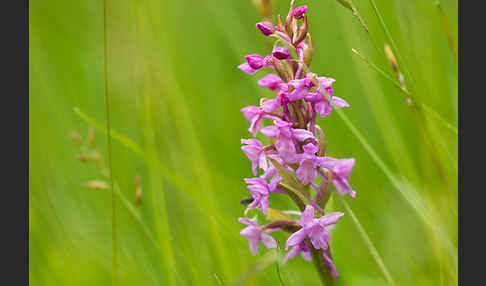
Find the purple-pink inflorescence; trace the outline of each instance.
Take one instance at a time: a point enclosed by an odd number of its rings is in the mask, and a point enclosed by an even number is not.
[[[331,237],[329,232],[344,213],[328,213],[324,215],[324,207],[329,198],[332,184],[340,195],[348,194],[354,198],[356,194],[349,184],[350,174],[355,162],[354,158],[338,159],[326,156],[324,134],[316,122],[316,115],[327,117],[334,108],[341,108],[350,106],[346,101],[333,95],[334,78],[320,77],[308,70],[312,58],[313,50],[312,40],[308,31],[307,6],[294,7],[293,0],[285,22],[278,15],[278,25],[266,21],[255,24],[263,35],[276,38],[271,55],[265,56],[255,54],[245,55],[245,62],[237,67],[247,74],[253,74],[262,69],[267,69],[276,73],[269,73],[258,80],[258,85],[275,92],[275,97],[261,100],[259,106],[250,106],[240,109],[250,124],[249,131],[255,138],[259,133],[268,139],[269,144],[265,145],[259,140],[254,138],[241,140],[243,151],[251,162],[254,178],[244,178],[252,197],[248,201],[248,211],[255,208],[268,215],[271,197],[275,194],[289,194],[302,211],[300,220],[276,221],[260,226],[256,219],[240,218],[239,222],[249,225],[240,233],[249,240],[251,253],[256,254],[260,241],[268,248],[274,248],[278,245],[268,233],[278,230],[286,231],[291,233],[285,245],[285,250],[289,250],[284,259],[284,263],[300,253],[306,260],[311,260],[311,251],[319,250],[325,263],[336,278],[337,272],[331,257],[329,245]],[[291,193],[297,191],[284,184],[284,176],[290,176],[304,191],[299,194]],[[315,196],[311,195],[310,187],[315,190]],[[271,125],[261,126],[267,121]],[[258,177],[258,169],[263,173]],[[315,210],[320,217],[315,218]]]

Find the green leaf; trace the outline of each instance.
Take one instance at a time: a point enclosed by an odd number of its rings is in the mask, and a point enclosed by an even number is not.
[[[268,208],[267,211],[267,219],[269,219],[271,221],[293,221],[294,219],[294,218],[278,210],[272,208]]]
[[[298,206],[302,211],[305,209],[305,205],[309,204],[309,201],[305,195],[305,187],[294,178],[291,173],[281,166],[275,159],[269,158],[269,159],[275,167],[282,178],[280,185],[289,191],[291,191],[286,193],[295,201]]]

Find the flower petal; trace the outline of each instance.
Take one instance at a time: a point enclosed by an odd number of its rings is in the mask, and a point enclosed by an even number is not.
[[[332,100],[334,104],[337,108],[349,107],[349,105],[345,100],[333,95]]]
[[[314,210],[313,206],[309,205],[308,204],[303,212],[302,211],[301,218],[301,222],[303,226],[311,224],[314,218]]]
[[[261,234],[261,239],[264,246],[268,249],[277,248],[277,244],[274,238],[271,236],[267,234]]]
[[[314,138],[314,136],[311,131],[304,129],[296,128],[292,130],[292,132],[293,136],[300,142],[305,141],[305,140],[310,138]]]
[[[327,226],[334,225],[338,222],[339,218],[343,216],[345,214],[341,212],[331,212],[322,217],[318,219],[320,224],[323,226]]]
[[[295,246],[289,251],[288,251],[283,260],[283,264],[284,264],[288,261],[287,260],[295,257],[299,254],[300,250],[300,248],[297,244],[297,246]]]
[[[307,235],[304,229],[303,228],[291,235],[288,239],[285,246],[285,250],[288,250],[289,247],[292,246],[296,245],[300,243],[305,239]]]
[[[322,251],[323,257],[325,262],[331,270],[332,274],[336,277],[334,278],[338,278],[338,275],[337,270],[333,262],[327,254],[326,251]]]
[[[253,74],[257,72],[258,71],[250,67],[250,65],[246,62],[241,64],[238,67],[239,69],[248,74]]]
[[[260,132],[264,135],[269,138],[276,138],[278,135],[278,128],[272,125],[273,126],[267,126],[260,129]]]

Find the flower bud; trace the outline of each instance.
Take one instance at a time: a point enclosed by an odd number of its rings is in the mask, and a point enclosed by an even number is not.
[[[256,24],[256,27],[266,36],[268,36],[274,33],[276,29],[276,28],[272,23],[268,22],[264,21],[266,22],[260,22]]]
[[[263,57],[259,55],[255,54],[251,54],[251,55],[244,56],[247,61],[250,67],[256,70],[257,70],[263,67]]]
[[[273,50],[272,55],[276,58],[280,60],[288,59],[290,57],[288,49],[285,47],[278,47]]]
[[[305,11],[306,13],[307,7],[306,5],[302,5],[304,6],[300,6],[296,8],[295,9],[293,12],[293,17],[296,19],[301,19],[304,15]]]

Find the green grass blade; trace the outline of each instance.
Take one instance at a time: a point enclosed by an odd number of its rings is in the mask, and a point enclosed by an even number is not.
[[[377,66],[369,60],[356,50],[353,47],[352,52],[357,55],[367,64],[371,67],[386,79],[389,81],[405,95],[405,96],[412,97],[412,94],[401,86],[399,82],[395,80],[382,69]],[[425,113],[433,117],[445,127],[456,135],[458,135],[458,129],[448,122],[434,110],[427,105],[422,102],[421,106]],[[415,99],[412,100],[415,102]]]
[[[359,221],[350,207],[342,196],[338,195],[340,201],[346,209],[346,213],[349,214],[359,233],[369,251],[379,268],[388,284],[393,286],[396,285],[390,274],[390,273],[377,250],[363,227]]]
[[[102,4],[103,14],[103,60],[104,89],[104,93],[106,112],[107,147],[108,161],[109,179],[111,195],[112,206],[112,285],[117,285],[117,242],[116,219],[116,197],[113,182],[112,155],[111,138],[110,134],[111,130],[110,125],[110,111],[108,85],[108,60],[107,49],[108,51],[107,42],[107,16],[106,1],[108,0],[103,0]]]

